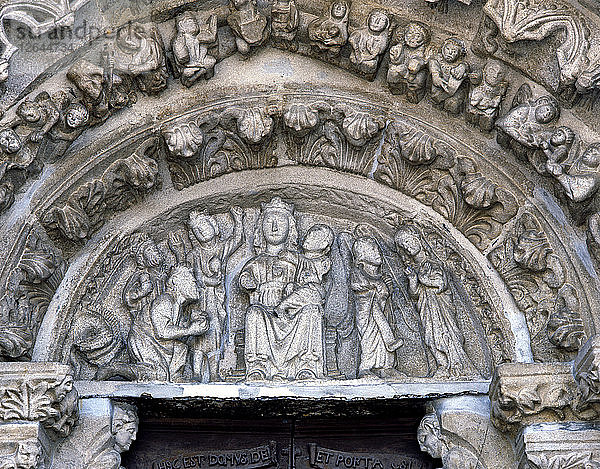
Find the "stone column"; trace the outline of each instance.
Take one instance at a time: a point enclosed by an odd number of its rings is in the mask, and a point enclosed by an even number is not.
[[[513,439],[518,459],[518,469],[600,469],[600,424],[597,420],[600,415],[600,336],[594,336],[584,345],[573,363],[516,363],[504,364],[497,367],[490,388],[492,421],[496,427]]]
[[[63,438],[69,435],[77,420],[78,411],[77,404],[77,394],[73,387],[73,380],[68,366],[52,363],[0,363],[0,468],[35,469],[51,467],[54,450]]]

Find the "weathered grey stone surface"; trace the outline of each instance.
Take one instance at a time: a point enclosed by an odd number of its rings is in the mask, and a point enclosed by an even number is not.
[[[118,467],[138,427],[134,408],[109,400],[116,397],[135,403],[145,394],[165,400],[230,399],[409,399],[434,403],[415,435],[424,450],[448,467],[595,468],[599,395],[600,139],[600,14],[596,4],[582,0],[430,0],[347,2],[312,0],[96,0],[0,0],[0,30],[0,344],[0,463],[0,467]],[[79,425],[73,379],[82,396]],[[514,442],[516,458],[501,459]],[[86,445],[94,448],[82,456],[77,450]],[[490,406],[481,404],[489,390]]]

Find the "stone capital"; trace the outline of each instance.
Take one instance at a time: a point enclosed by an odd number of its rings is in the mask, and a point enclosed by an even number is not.
[[[497,367],[490,387],[491,415],[494,425],[502,431],[508,431],[515,430],[519,425],[524,426],[535,423],[560,420],[571,418],[576,420],[583,417],[575,414],[576,386],[571,371],[571,365],[567,363],[513,363],[501,365]]]
[[[43,426],[38,422],[20,422],[16,423],[0,423],[0,467],[4,468],[35,469],[43,469],[50,467],[51,443]]]
[[[0,363],[0,421],[9,422],[38,422],[48,431],[51,438],[56,439],[67,436],[77,420],[77,393],[73,386],[73,381],[69,366],[53,363]]]
[[[518,469],[595,469],[600,468],[600,428],[598,424],[567,422],[569,423],[542,423],[529,426],[525,428],[519,433],[516,446],[519,463]]]

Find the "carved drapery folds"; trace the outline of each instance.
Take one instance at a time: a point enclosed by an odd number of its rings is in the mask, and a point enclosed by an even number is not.
[[[335,378],[402,379],[406,377],[423,377],[435,379],[480,379],[490,376],[492,365],[514,356],[506,321],[473,275],[473,271],[451,244],[432,228],[421,227],[392,215],[397,232],[395,238],[387,238],[370,226],[357,224],[349,231],[345,223],[297,211],[292,204],[276,197],[260,207],[232,208],[229,214],[194,210],[183,216],[186,222],[156,236],[136,232],[110,247],[98,268],[90,273],[76,309],[73,326],[61,354],[72,362],[80,379],[161,380],[179,382]],[[100,305],[99,298],[112,298],[111,302]]]

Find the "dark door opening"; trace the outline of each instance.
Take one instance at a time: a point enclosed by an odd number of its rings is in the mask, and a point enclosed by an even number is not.
[[[301,415],[274,417],[197,418],[158,416],[141,417],[140,426],[137,439],[129,452],[123,455],[123,466],[128,469],[381,469],[433,469],[433,460],[420,451],[416,437],[418,424],[422,416],[421,412],[408,411],[395,415],[305,417]]]

